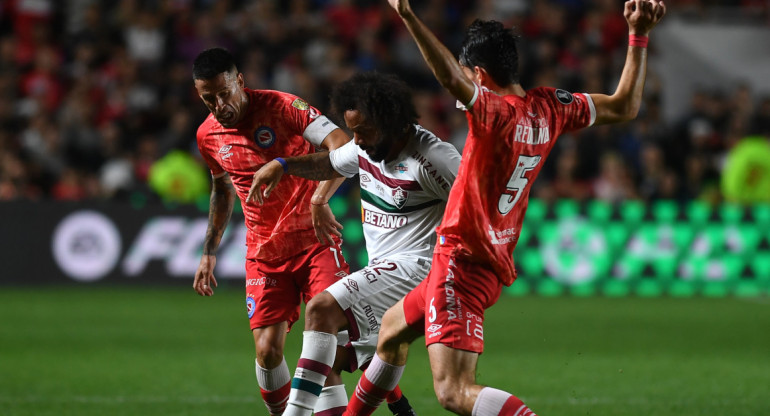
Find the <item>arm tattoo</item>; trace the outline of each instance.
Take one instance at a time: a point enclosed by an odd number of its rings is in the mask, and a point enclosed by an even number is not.
[[[210,200],[210,204],[208,222],[208,226],[203,247],[203,255],[215,255],[219,245],[225,229],[229,222],[233,209],[235,197],[235,192],[229,174],[213,179],[213,185]]]
[[[301,177],[312,180],[319,181],[332,179],[342,177],[332,166],[329,156],[329,151],[324,151],[290,158],[286,159],[289,167],[288,173],[292,175]]]

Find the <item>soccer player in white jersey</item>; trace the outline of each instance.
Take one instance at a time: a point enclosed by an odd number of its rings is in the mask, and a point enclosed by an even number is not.
[[[347,329],[350,337],[346,357],[337,357],[337,363],[344,362],[350,371],[365,367],[373,357],[383,313],[427,276],[430,267],[436,227],[442,217],[450,189],[458,171],[460,156],[454,147],[416,124],[417,116],[408,87],[395,77],[376,73],[362,73],[354,76],[337,87],[332,95],[332,108],[342,115],[347,126],[354,133],[354,140],[333,152],[324,152],[277,160],[266,164],[254,176],[249,198],[262,202],[277,184],[284,173],[319,180],[360,175],[361,199],[363,228],[370,262],[368,266],[338,281],[308,303],[302,353],[293,380],[289,401],[284,416],[309,415],[319,399],[319,393],[334,362],[338,331]],[[414,414],[410,407],[396,408],[407,403],[403,399],[390,406],[395,414]],[[346,404],[340,404],[339,413],[328,414],[341,415]]]

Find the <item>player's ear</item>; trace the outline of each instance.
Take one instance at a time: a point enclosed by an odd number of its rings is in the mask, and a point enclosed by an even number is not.
[[[239,72],[237,76],[237,81],[238,85],[240,88],[244,88],[245,87],[245,83],[244,79],[243,74]]]

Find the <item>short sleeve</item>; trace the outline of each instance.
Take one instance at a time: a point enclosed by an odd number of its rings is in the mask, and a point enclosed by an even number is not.
[[[205,135],[200,128],[197,133],[197,143],[199,151],[203,159],[209,168],[211,172],[212,176],[217,176],[225,172],[225,171],[221,166],[215,159],[208,150],[205,144]]]
[[[320,148],[324,139],[334,130],[339,127],[325,116],[320,115],[308,125],[303,134],[303,137],[309,142],[315,146]]]
[[[329,154],[330,162],[335,170],[342,175],[349,178],[354,176],[359,173],[358,152],[358,146],[353,141],[349,141],[345,145],[333,150]]]
[[[562,89],[544,88],[544,93],[556,117],[557,121],[560,125],[559,131],[567,132],[584,128],[592,125],[596,119],[596,111],[594,103],[589,94],[581,93],[571,93]]]

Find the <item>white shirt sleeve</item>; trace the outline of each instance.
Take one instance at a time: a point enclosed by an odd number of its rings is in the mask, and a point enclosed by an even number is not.
[[[358,152],[359,148],[352,139],[344,145],[336,149],[332,150],[329,154],[330,162],[335,170],[342,175],[349,178],[354,176],[359,173]]]
[[[315,146],[320,147],[323,141],[329,133],[338,128],[339,127],[325,116],[321,115],[308,125],[303,134],[303,137],[309,142]]]

